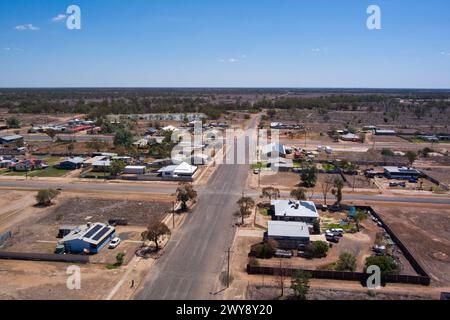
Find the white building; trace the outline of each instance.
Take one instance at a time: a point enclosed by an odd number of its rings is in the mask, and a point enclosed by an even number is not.
[[[167,166],[158,170],[158,173],[160,173],[162,177],[174,177],[172,178],[181,177],[193,177],[196,172],[198,168],[195,166],[190,165],[185,162],[180,163],[182,164]]]
[[[319,219],[319,214],[315,205],[314,202],[308,201],[279,200],[271,200],[271,209],[273,216],[274,220],[293,221],[308,223],[313,223]]]

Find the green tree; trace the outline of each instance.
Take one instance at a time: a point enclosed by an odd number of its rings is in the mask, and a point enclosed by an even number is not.
[[[114,145],[117,146],[122,146],[126,148],[130,148],[132,146],[133,142],[133,136],[131,132],[129,130],[125,129],[118,129],[115,134],[114,139]]]
[[[253,199],[250,197],[246,197],[244,196],[239,199],[237,203],[239,205],[239,209],[236,213],[235,215],[240,218],[241,218],[241,223],[243,226],[245,217],[247,217],[251,215],[251,210],[255,207],[255,203]]]
[[[314,241],[307,245],[305,250],[311,257],[316,258],[321,258],[326,257],[327,254],[329,250],[329,246],[327,242],[321,241]]]
[[[297,200],[301,201],[305,201],[307,199],[306,194],[306,190],[303,188],[297,188],[293,190],[292,190],[290,194],[290,196],[296,199]]]
[[[253,246],[251,250],[254,254],[256,258],[261,259],[271,259],[275,254],[278,246],[277,242],[273,240],[269,240],[269,241],[255,245]]]
[[[406,158],[407,156],[409,166],[412,166],[417,159],[417,153],[413,151],[408,151],[406,154]]]
[[[126,166],[125,162],[121,160],[117,161],[112,161],[111,164],[109,171],[112,176],[116,176],[122,173],[124,170]]]
[[[298,300],[307,300],[307,296],[309,292],[310,288],[309,282],[312,277],[313,276],[309,273],[302,271],[298,271],[294,273],[294,274],[291,281],[291,288],[294,292],[294,297]]]
[[[187,209],[187,202],[191,200],[193,200],[197,198],[197,193],[194,189],[192,184],[190,183],[184,182],[180,182],[178,187],[176,191],[176,197],[178,202],[179,200],[182,204],[182,211],[186,211]]]
[[[341,204],[343,196],[342,190],[344,186],[342,179],[336,178],[334,181],[334,190],[333,188],[332,193],[336,198],[336,204],[339,205]]]
[[[10,117],[6,120],[6,122],[7,126],[12,129],[16,129],[21,127],[21,124],[18,118],[14,116]]]
[[[317,182],[317,177],[318,171],[316,166],[313,165],[308,167],[302,171],[301,175],[300,175],[303,186],[310,188],[315,187],[315,186]]]
[[[125,254],[124,252],[121,252],[116,255],[116,261],[115,266],[118,267],[122,266],[124,262]]]
[[[390,256],[371,256],[373,257],[369,257],[366,259],[365,268],[365,273],[369,266],[375,265],[379,267],[381,271],[381,275],[384,276],[389,275],[398,274],[400,270],[399,266],[395,260]]]
[[[357,262],[355,255],[349,252],[344,252],[340,254],[340,255],[336,265],[336,271],[346,271],[353,272],[356,270]]]
[[[159,249],[159,239],[163,236],[172,234],[170,230],[164,223],[160,221],[156,218],[154,218],[149,224],[146,231],[143,232],[142,237],[144,239],[151,241],[155,243],[155,247],[158,252]]]
[[[354,220],[355,221],[358,232],[359,232],[361,227],[360,224],[363,220],[364,222],[368,217],[368,216],[365,212],[358,210],[355,215]]]
[[[313,233],[316,234],[320,234],[321,232],[321,228],[320,223],[318,219],[316,219],[315,221],[314,219],[313,226]]]
[[[272,187],[267,187],[262,189],[262,196],[265,197],[269,198],[270,202],[273,198],[276,199],[280,197],[280,190],[276,188]]]
[[[39,190],[36,196],[37,204],[40,206],[49,206],[52,204],[52,200],[58,196],[60,192],[58,190],[50,189],[41,189],[43,190]]]

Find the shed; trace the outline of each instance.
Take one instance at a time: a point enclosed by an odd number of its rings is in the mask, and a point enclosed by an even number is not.
[[[126,166],[124,170],[124,174],[132,174],[141,175],[145,174],[146,170],[146,167],[144,166]]]

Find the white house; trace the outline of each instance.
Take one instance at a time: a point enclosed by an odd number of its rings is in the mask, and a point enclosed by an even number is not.
[[[158,170],[158,173],[160,173],[162,177],[192,177],[196,172],[198,168],[195,166],[190,165],[185,162],[180,163],[182,164],[167,166]]]
[[[314,203],[310,201],[304,201],[282,200],[271,200],[271,211],[273,215],[273,220],[293,221],[309,223],[313,223],[320,218],[316,207]]]
[[[309,227],[304,222],[299,222],[273,221],[268,221],[268,231],[264,235],[265,240],[274,240],[278,243],[278,247],[284,249],[298,249],[300,245],[305,245],[310,242],[310,238]]]

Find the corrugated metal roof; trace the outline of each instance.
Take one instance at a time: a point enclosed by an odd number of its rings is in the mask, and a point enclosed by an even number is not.
[[[309,229],[306,223],[300,222],[273,221],[268,221],[268,237],[278,237],[309,238],[310,234]]]

